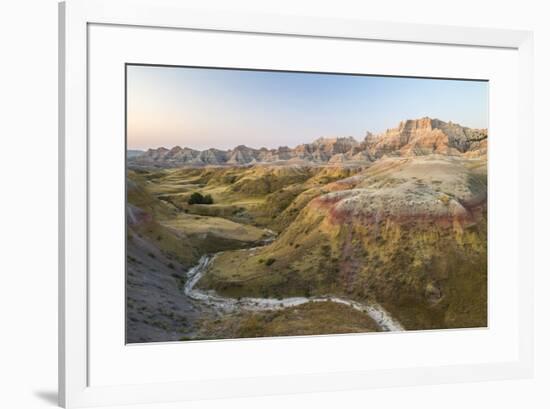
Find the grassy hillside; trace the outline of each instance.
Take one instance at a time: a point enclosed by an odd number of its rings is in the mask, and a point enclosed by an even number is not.
[[[359,166],[259,166],[190,168],[130,171],[128,175],[128,216],[129,326],[132,339],[147,339],[216,338],[359,332],[378,330],[377,325],[365,314],[335,303],[311,303],[279,311],[220,314],[206,305],[199,305],[186,299],[180,291],[186,279],[185,273],[202,255],[220,252],[197,286],[236,298],[251,296],[278,298],[293,296],[338,295],[361,301],[373,300],[382,305],[407,329],[455,328],[485,326],[487,322],[487,182],[486,159],[430,155],[410,158],[383,158],[372,164]],[[189,198],[195,192],[213,197],[213,204],[189,204]]]
[[[311,302],[300,306],[269,312],[243,312],[235,313],[213,319],[207,319],[203,320],[196,339],[243,338],[310,335],[325,334],[340,334],[374,332],[379,331],[376,323],[365,314],[343,305],[330,302]]]
[[[199,285],[236,297],[250,295],[275,297],[301,295],[345,294],[359,300],[374,298],[390,311],[408,329],[484,326],[486,322],[487,283],[486,278],[487,262],[486,173],[484,162],[433,156],[426,158],[383,160],[357,175],[313,192],[295,218],[273,244],[259,249],[227,252],[217,258]]]
[[[284,212],[290,207],[294,209],[303,207],[312,198],[322,193],[322,187],[358,172],[361,167],[321,166],[264,166],[201,168],[190,168],[154,171],[142,178],[148,181],[147,188],[149,193],[179,212],[204,216],[219,217],[241,224],[247,224],[271,229],[278,232],[282,231],[297,214],[296,210]],[[189,197],[195,192],[212,196],[215,202],[211,205],[188,205]],[[308,200],[301,200],[300,195]]]

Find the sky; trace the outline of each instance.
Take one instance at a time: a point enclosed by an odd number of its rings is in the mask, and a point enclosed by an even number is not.
[[[356,75],[285,72],[127,65],[127,149],[141,149],[180,146],[203,150],[208,148],[229,149],[241,144],[254,148],[287,146],[291,147],[323,137],[352,136],[359,140],[363,139],[367,131],[378,133],[397,126],[400,121],[428,116],[474,128],[486,128],[488,124],[488,82]]]

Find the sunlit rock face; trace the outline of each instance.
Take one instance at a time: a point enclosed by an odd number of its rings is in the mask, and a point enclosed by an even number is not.
[[[274,149],[261,148],[256,149],[241,145],[226,151],[212,148],[202,151],[177,146],[171,149],[164,148],[150,149],[142,154],[133,156],[128,160],[137,165],[148,165],[160,167],[199,166],[224,166],[247,165],[259,163],[282,163],[286,162],[319,164],[368,163],[385,156],[417,156],[433,154],[474,157],[486,155],[487,143],[487,129],[472,129],[453,123],[425,117],[420,119],[402,121],[397,127],[376,135],[368,132],[363,141],[359,142],[352,137],[319,138],[310,143],[301,144],[293,148],[281,147]]]
[[[367,134],[364,143],[368,152],[373,156],[379,158],[386,154],[397,156],[413,156],[430,154],[434,153],[457,156],[473,150],[480,150],[480,142],[486,140],[488,132],[484,129],[474,129],[463,127],[455,123],[442,121],[425,117],[420,119],[403,121],[396,127],[378,135]]]

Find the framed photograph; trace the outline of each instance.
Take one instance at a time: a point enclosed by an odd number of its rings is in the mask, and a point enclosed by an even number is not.
[[[139,403],[530,377],[532,370],[532,33],[522,31],[418,25],[318,18],[190,11],[174,0],[106,1],[71,0],[60,4],[60,371],[60,404],[66,407]]]

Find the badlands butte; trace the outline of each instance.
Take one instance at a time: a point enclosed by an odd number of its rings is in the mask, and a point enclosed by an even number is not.
[[[376,135],[369,133],[360,142],[351,137],[323,138],[291,148],[260,149],[238,146],[230,150],[209,149],[202,151],[182,147],[152,149],[128,154],[127,193],[127,342],[139,342],[272,336],[477,327],[487,326],[487,131],[429,118],[403,121],[397,127]],[[188,203],[193,192],[212,196],[213,204]]]

